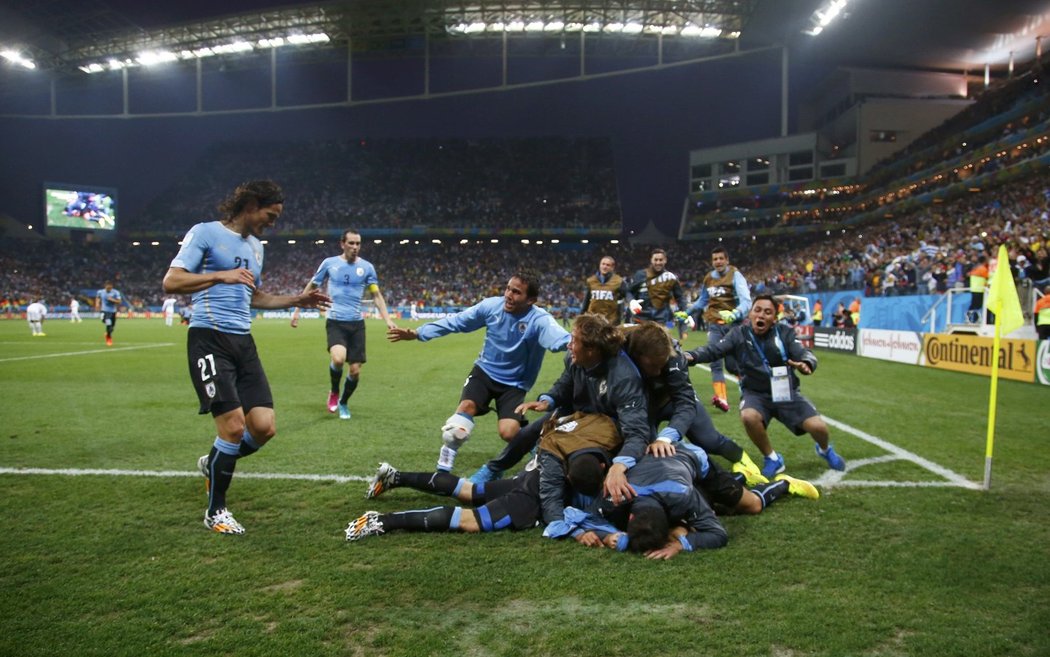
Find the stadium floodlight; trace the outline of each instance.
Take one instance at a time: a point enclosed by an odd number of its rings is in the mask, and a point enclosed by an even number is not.
[[[581,239],[580,243],[583,244],[588,244],[589,242],[589,240],[585,239]]]
[[[818,35],[836,18],[840,15],[845,8],[849,0],[826,0],[824,4],[812,13],[810,17],[810,27],[802,32],[808,35],[813,36]]]
[[[487,26],[485,22],[475,21],[466,27],[465,33],[469,34],[473,34],[478,33],[485,31]]]
[[[292,245],[296,244],[296,240],[292,239],[288,239],[290,240],[287,240],[287,243]]]
[[[490,239],[490,243],[494,244],[498,244],[499,242],[499,240],[495,238],[491,238],[493,239]]]
[[[501,21],[496,21],[498,22],[489,23],[486,29],[491,32],[502,32],[506,30],[506,24]]]
[[[582,29],[583,32],[588,33],[592,33],[601,32],[602,26],[598,21],[593,21],[585,25]]]
[[[123,68],[123,63],[118,60],[114,59],[110,59],[107,63],[111,71],[115,71],[119,70]]]
[[[457,34],[465,33],[466,27],[467,29],[467,24],[463,23],[458,23],[450,25],[445,29],[450,33]]]
[[[672,25],[668,25],[662,28],[661,33],[666,36],[671,36],[679,34],[679,28]]]
[[[211,48],[207,47],[192,50],[193,55],[198,58],[203,58],[213,56],[217,53]]]
[[[441,240],[436,238],[431,240],[431,243],[438,245],[442,244]]]
[[[536,20],[530,22],[526,24],[524,28],[526,32],[540,32],[544,30],[545,24],[541,21]]]
[[[525,30],[525,25],[524,21],[520,20],[513,20],[506,25],[506,31],[511,32],[520,32]]]
[[[629,34],[634,35],[639,34],[644,30],[643,25],[632,21],[627,23],[623,26],[621,30],[623,34]]]
[[[284,38],[280,37],[274,37],[276,38],[260,39],[257,43],[258,47],[263,48],[277,48],[285,45],[286,43]]]
[[[216,46],[211,49],[217,54],[227,54],[252,51],[254,48],[251,44],[242,40]],[[289,37],[289,41],[292,41],[292,37]]]
[[[716,38],[720,36],[722,32],[721,28],[710,26],[706,26],[700,30],[700,36],[706,38]]]
[[[148,66],[176,61],[178,58],[176,54],[172,52],[163,50],[157,51],[147,51],[138,54],[136,60],[140,65]]]
[[[526,245],[530,244],[530,240],[528,239],[522,239],[520,240],[521,244]]]
[[[141,245],[141,242],[137,241],[133,241],[132,244],[132,246],[136,246],[136,247]]]
[[[624,24],[619,22],[613,22],[606,24],[603,28],[605,32],[612,33],[618,33],[622,32],[624,28]]]
[[[104,71],[105,67],[101,64],[97,63],[90,63],[92,64],[83,65],[78,68],[86,73],[91,74],[98,73]]]
[[[382,244],[383,240],[378,238],[377,238],[373,240],[373,243],[379,245],[377,244]]]
[[[570,22],[565,25],[564,32],[581,32],[585,28],[584,24],[577,22]]]
[[[18,65],[31,70],[36,68],[36,64],[31,60],[25,57],[20,53],[12,49],[8,49],[0,52],[0,56],[14,64]]]
[[[469,240],[467,239],[461,239],[459,243],[461,245],[465,245],[469,243]]]
[[[151,241],[151,246],[159,246],[161,242],[157,241]]]
[[[563,31],[565,27],[565,23],[559,20],[555,20],[546,24],[543,31],[552,32],[556,32]]]
[[[688,23],[681,29],[680,34],[682,36],[699,36],[702,32],[701,28],[692,23]]]
[[[325,33],[302,34],[292,34],[287,36],[287,40],[290,44],[297,45],[304,45],[318,43],[326,43],[330,41],[330,37]]]

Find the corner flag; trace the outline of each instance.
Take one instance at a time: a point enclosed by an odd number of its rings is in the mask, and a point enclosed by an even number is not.
[[[1007,250],[1005,245],[1001,245],[998,254],[998,265],[989,287],[987,302],[987,308],[995,314],[997,328],[1001,328],[1001,334],[1007,334],[1023,326],[1024,321],[1020,303],[1009,262]]]
[[[1023,326],[1024,321],[1019,299],[1010,267],[1008,253],[1005,245],[1000,245],[998,253],[997,267],[988,290],[986,307],[995,314],[995,330],[993,342],[993,353],[991,373],[991,386],[987,432],[985,473],[983,486],[986,491],[990,489],[996,410],[1000,345],[1001,336],[1011,332]]]

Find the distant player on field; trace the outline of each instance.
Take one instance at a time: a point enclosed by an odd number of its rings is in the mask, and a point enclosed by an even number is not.
[[[112,281],[106,281],[103,288],[96,293],[95,310],[102,313],[102,321],[106,327],[105,342],[107,346],[113,346],[112,333],[115,327],[119,307],[123,301],[120,291],[114,289]]]
[[[80,307],[80,303],[74,296],[70,301],[70,321],[73,323],[78,323],[83,322],[79,311]]]
[[[164,299],[162,306],[166,326],[172,326],[174,316],[176,301],[172,296]]]
[[[419,340],[424,342],[452,333],[467,333],[485,327],[486,335],[482,349],[464,385],[456,412],[441,426],[443,441],[436,469],[448,472],[452,470],[457,452],[470,436],[474,427],[474,418],[490,411],[489,404],[495,401],[498,415],[498,432],[502,439],[509,442],[516,436],[521,426],[522,415],[514,409],[523,403],[526,392],[533,386],[540,371],[546,351],[564,351],[571,337],[548,312],[534,305],[538,298],[538,274],[532,271],[519,271],[509,279],[502,297],[491,297],[457,314],[425,324],[417,329],[391,328],[387,334],[389,341]]]
[[[688,311],[691,315],[702,311],[708,330],[708,344],[717,343],[736,325],[746,317],[751,305],[751,297],[747,282],[742,274],[729,263],[728,253],[725,248],[718,246],[711,253],[712,270],[705,277],[699,298]],[[724,412],[729,412],[729,407],[724,368],[721,359],[710,363],[711,376],[714,395],[711,401],[713,406]]]
[[[328,294],[332,299],[332,306],[327,315],[326,325],[328,349],[331,359],[329,368],[330,390],[327,401],[328,413],[334,413],[338,410],[340,419],[348,420],[352,417],[347,405],[349,398],[357,388],[362,364],[366,362],[366,341],[364,316],[361,311],[361,301],[366,290],[372,295],[376,307],[389,330],[398,328],[389,315],[385,301],[379,287],[376,271],[372,263],[360,257],[361,235],[356,229],[346,229],[340,241],[342,254],[324,259],[302,292],[305,294],[327,283]],[[343,392],[339,397],[339,387],[346,361],[350,365]],[[299,324],[299,309],[295,308],[291,322],[293,328]]]
[[[284,208],[281,188],[272,181],[262,180],[243,183],[220,206],[222,220],[197,224],[190,229],[162,282],[166,294],[192,294],[194,308],[187,339],[188,367],[200,402],[199,413],[212,413],[217,433],[211,452],[198,460],[198,465],[209,483],[209,501],[204,520],[205,527],[222,534],[243,534],[244,530],[226,507],[226,495],[238,458],[254,453],[275,435],[275,416],[270,388],[251,333],[251,308],[276,309],[294,306],[325,308],[331,300],[317,289],[295,296],[269,294],[260,290],[264,248],[259,239],[266,228],[273,226]]]
[[[26,312],[26,317],[30,327],[32,337],[47,337],[43,330],[43,323],[48,311],[42,300],[38,300],[27,305]]]

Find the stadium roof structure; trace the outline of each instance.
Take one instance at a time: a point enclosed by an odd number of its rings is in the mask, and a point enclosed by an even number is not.
[[[545,35],[579,32],[593,37],[686,38],[721,40],[746,48],[785,43],[795,52],[833,64],[971,71],[987,65],[1001,68],[1015,58],[1024,62],[1036,54],[1036,36],[1050,36],[1050,0],[702,0],[536,0],[519,2],[480,0],[341,0],[275,5],[282,0],[234,0],[218,3],[190,0],[161,5],[133,0],[49,0],[0,4],[0,49],[15,51],[44,70],[75,73],[94,64],[129,62],[140,56],[187,58],[286,45],[293,36],[305,44],[353,44],[354,49],[367,49],[370,41],[417,35],[433,38],[494,38],[539,32]],[[815,17],[830,18],[833,13],[841,19],[821,30],[813,30]]]

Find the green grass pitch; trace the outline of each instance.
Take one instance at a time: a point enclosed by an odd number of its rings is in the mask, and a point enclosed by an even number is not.
[[[206,497],[195,463],[215,435],[210,417],[198,415],[185,360],[185,326],[165,327],[160,320],[119,320],[113,348],[105,348],[101,323],[48,320],[45,338],[32,338],[24,321],[0,321],[0,588],[0,655],[501,655],[957,656],[1046,655],[1050,614],[1050,478],[1046,387],[1002,380],[991,491],[968,489],[943,473],[978,483],[983,477],[989,379],[822,352],[820,368],[802,387],[833,425],[833,441],[847,461],[865,463],[822,492],[821,500],[787,499],[756,517],[727,517],[727,548],[661,562],[542,539],[538,530],[490,535],[392,534],[346,544],[342,531],[350,519],[371,508],[383,511],[434,506],[445,500],[401,489],[367,502],[361,480],[235,478],[228,501],[248,532],[239,538],[211,534],[200,524]],[[368,357],[348,422],[324,411],[328,382],[322,322],[309,320],[294,331],[281,320],[259,320],[253,329],[276,399],[278,435],[262,452],[240,462],[237,473],[370,476],[381,459],[407,470],[431,470],[437,456],[440,426],[452,411],[483,335],[450,336],[430,343],[388,344],[379,322],[369,321]],[[809,438],[797,438],[775,423],[771,436],[793,475],[830,482]],[[468,474],[501,448],[492,417],[485,416],[458,459],[458,471]],[[756,454],[733,412],[713,418],[719,428]],[[162,476],[29,474],[27,469],[141,471]],[[549,357],[534,395],[544,390],[560,369],[560,356]],[[693,379],[702,400],[711,397],[708,374],[694,368]],[[886,442],[887,449],[842,429],[844,425]]]

